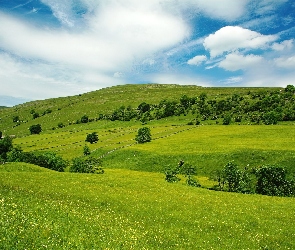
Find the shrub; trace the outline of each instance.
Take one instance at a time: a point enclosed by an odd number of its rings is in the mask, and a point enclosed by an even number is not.
[[[86,142],[90,142],[91,144],[96,143],[99,139],[97,133],[98,132],[94,132],[92,133],[87,135],[85,140]]]
[[[171,183],[180,181],[180,178],[177,176],[180,172],[180,170],[184,163],[183,161],[180,161],[177,166],[178,167],[172,168],[167,168],[165,171],[165,179],[166,181]]]
[[[227,114],[227,116],[226,114],[223,120],[223,125],[229,125],[231,122],[231,115]]]
[[[30,128],[29,129],[31,134],[40,134],[42,130],[42,129],[40,124],[35,125],[30,126]]]
[[[222,170],[217,172],[217,178],[218,182],[219,190],[224,190],[225,187],[228,192],[250,193],[252,193],[251,180],[251,179],[248,172],[246,168],[244,169],[246,170],[240,170],[236,164],[232,162],[230,162],[226,164]]]
[[[80,120],[82,124],[83,123],[88,123],[89,119],[87,115],[83,115],[85,116],[82,116]]]
[[[144,128],[139,128],[138,133],[135,138],[135,140],[139,143],[143,143],[152,141],[151,140],[151,133],[149,128],[147,127],[142,127]]]
[[[69,171],[71,172],[82,173],[90,173],[103,174],[104,172],[103,168],[101,166],[102,163],[101,160],[93,157],[80,157],[78,158],[74,158],[72,162],[72,164]]]
[[[257,178],[256,191],[259,194],[274,196],[294,196],[295,194],[295,185],[294,180],[287,180],[286,175],[286,171],[284,168],[276,166],[264,166],[260,168],[255,170],[255,174]]]
[[[83,154],[86,156],[91,154],[90,148],[89,148],[86,144],[83,149]]]
[[[8,136],[6,136],[2,139],[0,139],[0,157],[5,160],[7,158],[7,154],[11,149],[12,151],[13,146],[12,143],[12,139]]]
[[[184,167],[182,171],[182,172],[185,176],[186,177],[187,177],[186,183],[188,184],[186,185],[197,187],[201,187],[200,183],[196,180],[195,175],[197,174],[196,169],[195,167],[189,165],[189,166]]]

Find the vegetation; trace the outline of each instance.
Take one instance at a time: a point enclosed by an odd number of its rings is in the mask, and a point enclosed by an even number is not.
[[[139,143],[143,143],[150,142],[152,140],[150,128],[146,127],[142,127],[144,128],[139,128],[138,131],[137,136],[136,134],[135,140]]]
[[[40,124],[36,124],[36,125],[29,126],[31,127],[29,129],[31,134],[40,134],[42,130],[41,125]]]
[[[99,140],[97,133],[98,132],[93,132],[91,133],[86,136],[86,140],[84,141],[89,142],[92,144],[95,143]]]
[[[0,167],[0,249],[7,249],[166,249],[221,249],[293,249],[295,232],[289,221],[294,221],[294,178],[295,174],[294,123],[294,86],[289,85],[285,88],[205,88],[194,86],[143,84],[118,86],[76,96],[32,102],[0,110],[0,129],[6,136],[0,140],[2,160]],[[99,143],[84,143],[88,135],[99,135]],[[38,123],[43,131],[39,134],[31,133],[29,128]],[[221,190],[230,192],[215,192],[208,189]]]

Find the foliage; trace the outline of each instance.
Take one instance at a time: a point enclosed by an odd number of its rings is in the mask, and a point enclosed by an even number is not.
[[[139,143],[143,143],[150,142],[152,140],[151,135],[151,133],[150,128],[146,127],[141,127],[143,128],[139,128],[138,131],[137,136],[136,134],[135,140]]]
[[[201,187],[200,183],[198,181],[195,177],[197,174],[196,168],[190,165],[187,166],[185,166],[182,170],[183,175],[184,174],[187,179],[186,181],[187,185],[195,187]]]
[[[97,133],[98,132],[94,132],[92,133],[91,133],[87,135],[85,140],[86,142],[90,142],[91,144],[96,143],[99,139]]]
[[[177,182],[181,180],[178,176],[180,174],[184,175],[187,179],[186,180],[187,185],[197,187],[201,187],[200,183],[198,181],[195,177],[197,173],[196,170],[196,168],[190,165],[186,165],[185,166],[184,161],[181,160],[175,168],[169,168],[165,169],[165,180],[170,183],[172,183]]]
[[[67,162],[60,156],[59,156],[54,152],[46,151],[48,152],[24,152],[22,157],[23,157],[21,161],[28,163],[29,163],[53,170],[60,172],[63,172],[67,165]]]
[[[231,115],[230,114],[226,114],[223,120],[223,125],[229,125],[231,122]]]
[[[171,183],[180,181],[180,179],[177,175],[179,174],[184,163],[185,162],[181,160],[175,168],[167,168],[165,171],[165,179],[166,181]]]
[[[40,134],[42,130],[42,128],[40,124],[35,124],[37,125],[31,125],[29,128],[31,134]]]
[[[82,124],[83,123],[88,123],[89,121],[89,117],[87,115],[83,115],[80,120]]]
[[[219,189],[220,190],[226,190],[229,192],[248,193],[252,193],[251,180],[247,169],[245,167],[245,170],[240,170],[237,165],[233,162],[228,162],[221,171],[217,171],[217,178]]]
[[[58,123],[58,128],[62,128],[66,126],[61,122]]]
[[[2,139],[0,139],[0,157],[5,160],[6,160],[7,156],[7,153],[13,148],[12,139],[11,137],[7,136],[6,136]]]
[[[70,172],[83,173],[88,173],[103,174],[104,172],[103,168],[101,166],[102,162],[100,159],[92,157],[78,157],[80,158],[75,158],[72,160],[72,164],[70,167]]]
[[[83,149],[83,154],[86,156],[91,154],[90,148],[89,148],[86,144]]]
[[[286,170],[284,168],[276,166],[264,166],[255,170],[255,174],[257,178],[256,191],[259,194],[274,196],[295,196],[295,184],[294,180],[287,180],[286,174]]]

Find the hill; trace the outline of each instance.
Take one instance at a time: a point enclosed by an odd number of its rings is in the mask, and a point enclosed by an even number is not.
[[[198,96],[205,92],[209,99],[217,99],[229,97],[235,94],[240,95],[245,95],[251,93],[258,93],[268,91],[279,91],[283,88],[207,88],[196,86],[164,85],[158,84],[141,84],[137,85],[124,85],[107,88],[96,91],[74,96],[65,97],[25,103],[8,109],[0,110],[0,119],[1,117],[0,130],[5,134],[12,134],[18,136],[24,136],[29,135],[28,128],[32,125],[38,123],[42,124],[43,132],[47,132],[53,128],[57,127],[60,122],[67,126],[74,123],[86,114],[89,118],[96,119],[101,114],[107,114],[122,106],[131,106],[134,110],[140,103],[145,102],[153,104],[157,104],[162,100],[178,100],[181,96],[186,95],[190,97]],[[33,119],[34,112],[40,116]]]

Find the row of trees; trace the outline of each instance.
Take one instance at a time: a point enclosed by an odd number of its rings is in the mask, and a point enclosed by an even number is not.
[[[295,196],[295,180],[291,177],[287,178],[287,173],[285,169],[279,166],[263,166],[259,168],[249,169],[245,168],[241,170],[234,162],[230,162],[225,165],[223,169],[217,172],[217,176],[218,186],[215,187],[215,190],[243,193],[255,193],[264,195],[275,196]]]
[[[209,120],[207,119],[216,120],[222,117],[224,126],[234,122],[242,122],[243,119],[255,124],[263,123],[267,125],[275,124],[279,121],[295,121],[295,104],[294,100],[295,88],[293,85],[289,85],[282,91],[263,91],[255,93],[250,92],[246,95],[234,94],[225,98],[222,97],[210,99],[205,92],[199,95],[200,96],[190,97],[184,95],[177,101],[163,100],[156,104],[149,104],[145,102],[141,103],[135,110],[130,106],[122,106],[116,109],[111,114],[100,114],[97,119],[107,119],[113,121],[118,120],[125,121],[129,121],[132,119],[137,119],[144,123],[150,120],[163,118],[173,116],[186,115],[190,112],[196,115],[196,120]]]
[[[282,196],[295,197],[295,181],[293,177],[288,177],[285,169],[278,166],[263,166],[259,168],[249,169],[245,168],[241,170],[234,162],[230,162],[225,165],[223,169],[217,172],[216,179],[219,184],[213,187],[214,190],[230,192],[245,193],[251,194],[255,193],[264,195],[275,196]],[[195,177],[197,173],[195,167],[184,163],[184,161],[180,161],[176,167],[172,168],[167,168],[165,171],[165,181],[172,183],[180,181],[179,175],[182,175],[186,177],[186,183],[191,186],[199,187],[201,186]]]

